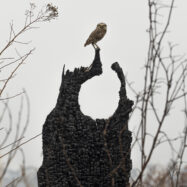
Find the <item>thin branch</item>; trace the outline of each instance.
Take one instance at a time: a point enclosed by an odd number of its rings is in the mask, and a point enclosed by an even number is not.
[[[22,143],[17,146],[13,149],[4,154],[0,156],[0,158],[2,158],[12,152],[16,150],[23,145],[38,137],[42,135],[42,133],[38,134],[37,135]]]
[[[2,93],[6,87],[6,86],[11,78],[12,78],[14,74],[17,70],[24,62],[31,53],[32,55],[33,50],[34,52],[34,47],[33,49],[29,51],[21,61],[12,72],[4,84],[2,89],[0,91],[0,95],[1,97]]]

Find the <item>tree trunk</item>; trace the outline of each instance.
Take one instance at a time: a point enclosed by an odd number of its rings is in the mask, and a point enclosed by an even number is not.
[[[123,186],[123,187],[128,186],[129,182],[130,172],[132,166],[130,156],[130,147],[132,139],[131,133],[128,129],[128,122],[129,114],[132,110],[133,102],[126,97],[125,78],[122,70],[117,62],[112,65],[112,69],[116,72],[121,83],[119,104],[113,115],[107,119],[98,119],[94,120],[90,117],[85,115],[81,112],[78,100],[79,92],[82,84],[93,77],[102,74],[102,65],[100,59],[100,52],[98,48],[95,52],[95,58],[92,64],[89,68],[77,68],[71,73],[68,69],[65,74],[65,67],[63,68],[62,81],[56,106],[47,117],[43,127],[43,161],[42,165],[38,171],[38,183],[39,187],[75,187],[79,186],[84,187],[110,187],[114,186],[118,187]]]

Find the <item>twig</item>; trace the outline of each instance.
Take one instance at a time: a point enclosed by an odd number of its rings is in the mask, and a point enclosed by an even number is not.
[[[0,157],[1,158],[16,150],[23,145],[38,137],[43,134],[41,133],[37,135],[22,143],[17,146],[13,149],[2,155]]]

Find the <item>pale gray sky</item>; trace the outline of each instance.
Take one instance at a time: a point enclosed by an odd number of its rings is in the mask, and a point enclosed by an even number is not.
[[[79,103],[80,102],[82,112],[94,118],[106,118],[113,114],[118,104],[118,93],[120,85],[115,73],[109,68],[113,62],[118,61],[122,67],[125,73],[128,73],[128,79],[134,82],[134,86],[138,91],[141,87],[143,82],[143,66],[146,60],[148,41],[148,34],[146,30],[148,27],[148,11],[147,0],[131,0],[127,1],[121,0],[96,0],[92,1],[88,0],[81,0],[77,1],[73,0],[63,1],[57,0],[53,0],[53,4],[59,7],[59,18],[49,23],[38,24],[40,28],[31,31],[21,37],[23,41],[33,41],[27,48],[37,47],[33,54],[19,70],[16,77],[11,81],[5,93],[13,95],[19,92],[23,87],[27,90],[30,100],[31,105],[30,124],[27,132],[25,136],[28,139],[40,133],[46,117],[55,105],[61,80],[62,67],[65,63],[67,69],[71,70],[75,67],[84,66],[88,66],[92,61],[94,57],[94,51],[91,45],[84,49],[83,45],[89,34],[99,22],[105,22],[108,26],[108,30],[106,36],[99,44],[101,51],[101,57],[104,72],[101,76],[96,77],[84,84],[81,90]],[[9,32],[9,22],[13,19],[16,30],[21,28],[24,23],[24,12],[29,6],[30,1],[22,0],[6,0],[0,2],[0,20],[1,26],[0,47],[4,44],[8,38]],[[176,8],[173,14],[170,32],[167,39],[175,43],[179,44],[178,50],[180,55],[187,51],[186,32],[187,34],[187,1],[181,0],[176,0]],[[25,152],[27,165],[39,167],[42,161],[42,142],[41,137],[23,146]],[[170,134],[175,135],[179,133],[183,124],[183,116],[181,115],[177,118],[173,115],[171,119],[165,127],[170,129]],[[161,147],[153,158],[154,163],[161,163],[165,164],[170,155],[170,151],[164,151],[167,147]],[[138,150],[132,151],[133,167],[139,166]],[[48,1],[33,1],[39,8],[50,2]],[[20,166],[19,154],[12,165],[12,169]],[[129,125],[131,131],[136,126],[137,118],[133,118]],[[18,100],[12,101],[12,107],[17,111],[19,101]],[[25,46],[16,46],[20,52],[25,51]],[[127,89],[129,99],[134,99],[131,92]],[[14,48],[9,54],[14,53]]]

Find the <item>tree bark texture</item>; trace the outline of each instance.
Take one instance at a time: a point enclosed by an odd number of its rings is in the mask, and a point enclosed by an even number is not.
[[[43,127],[43,162],[38,171],[38,186],[41,187],[118,187],[124,187],[129,185],[129,180],[131,168],[132,166],[130,156],[130,147],[132,139],[131,133],[128,129],[128,122],[129,114],[132,110],[133,101],[129,100],[126,95],[125,78],[122,70],[117,62],[112,64],[112,68],[116,73],[121,83],[121,87],[119,93],[119,103],[117,108],[113,115],[107,119],[98,119],[94,120],[90,117],[85,115],[81,112],[78,100],[80,90],[83,83],[95,76],[102,74],[102,65],[100,59],[100,51],[98,48],[95,52],[95,57],[93,62],[89,68],[81,67],[82,68],[77,68],[72,72],[63,68],[62,81],[56,106],[47,117]]]

